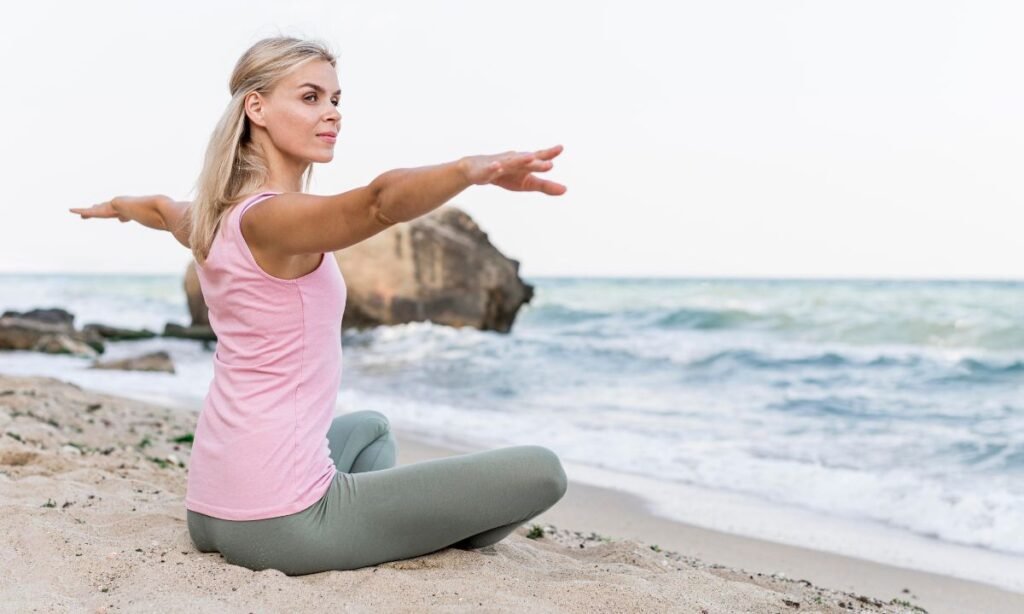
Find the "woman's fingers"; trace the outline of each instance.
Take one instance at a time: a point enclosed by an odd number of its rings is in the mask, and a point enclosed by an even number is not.
[[[566,192],[567,188],[561,184],[536,177],[532,173],[546,172],[553,168],[552,160],[564,150],[560,144],[550,148],[529,152],[510,151],[490,157],[490,161],[483,164],[475,174],[479,178],[472,181],[476,183],[490,183],[514,191],[537,191],[550,195],[560,195]]]
[[[534,177],[534,181],[530,182],[534,185],[534,191],[544,192],[550,196],[559,196],[565,193],[566,187],[560,183],[546,179],[542,179],[539,177]]]
[[[548,180],[542,179],[533,175],[528,175],[523,183],[523,189],[531,191],[538,191],[548,195],[560,195],[565,193],[568,188],[562,184]]]
[[[516,155],[516,156],[500,165],[500,169],[502,173],[512,173],[542,171],[550,170],[554,164],[549,160],[539,159],[533,151]]]
[[[560,154],[564,149],[562,145],[558,145],[545,149],[539,150],[535,152],[536,157],[543,160],[550,160]]]
[[[78,214],[84,219],[96,217],[120,217],[112,207],[109,202],[105,202],[86,208],[69,208],[69,211],[73,213]]]

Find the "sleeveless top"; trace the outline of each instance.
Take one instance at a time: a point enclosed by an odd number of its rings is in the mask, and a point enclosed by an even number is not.
[[[218,338],[213,358],[214,374],[197,422],[187,480],[186,509],[226,520],[255,520],[287,515],[308,508],[325,494],[336,473],[326,436],[333,418],[342,372],[341,322],[348,291],[333,253],[324,253],[317,268],[303,277],[289,280],[273,277],[258,266],[241,233],[241,217],[251,205],[281,192],[261,192],[232,207],[222,219],[205,264],[196,268],[211,327]]]

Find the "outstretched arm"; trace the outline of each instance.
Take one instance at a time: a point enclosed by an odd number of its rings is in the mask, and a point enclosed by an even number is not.
[[[247,242],[262,249],[288,255],[338,251],[360,242],[397,223],[409,221],[432,211],[472,185],[493,184],[512,191],[534,191],[554,196],[566,193],[565,185],[537,177],[534,173],[545,172],[553,167],[552,159],[563,151],[561,145],[533,152],[509,152],[493,155],[468,156],[449,163],[413,168],[394,169],[381,174],[368,185],[335,196],[318,196],[301,193],[284,193],[262,201],[250,208],[241,221],[242,233]]]
[[[191,221],[188,212],[190,202],[177,202],[167,196],[161,195],[149,196],[119,196],[87,208],[70,208],[69,211],[81,215],[82,219],[94,218],[117,218],[122,222],[135,221],[145,226],[156,229],[170,231],[183,246],[189,247],[188,237],[190,233]]]

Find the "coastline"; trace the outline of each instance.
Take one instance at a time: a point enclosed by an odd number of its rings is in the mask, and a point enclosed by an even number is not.
[[[0,376],[0,562],[10,572],[0,579],[0,593],[14,609],[83,609],[102,612],[141,604],[169,611],[248,611],[255,608],[315,607],[340,596],[355,610],[421,611],[428,606],[472,610],[757,612],[808,611],[914,612],[917,606],[931,612],[1016,612],[1024,610],[1024,596],[982,584],[704,529],[658,517],[636,496],[572,480],[564,499],[489,550],[461,551],[450,549],[358,570],[288,577],[275,570],[252,571],[226,563],[218,553],[199,553],[188,539],[183,502],[189,449],[172,438],[193,429],[198,410],[93,391],[50,377]],[[399,465],[466,452],[432,444],[412,433],[398,430]],[[538,540],[527,537],[533,524],[550,528]]]

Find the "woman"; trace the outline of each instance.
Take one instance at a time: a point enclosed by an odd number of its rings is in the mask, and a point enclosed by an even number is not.
[[[227,561],[256,570],[274,567],[289,575],[351,569],[421,555],[447,547],[478,548],[496,543],[530,519],[553,506],[566,492],[566,476],[557,455],[543,446],[514,446],[395,467],[396,446],[385,415],[362,410],[332,419],[342,370],[340,326],[346,298],[345,283],[332,253],[431,211],[471,185],[493,184],[511,190],[561,195],[566,187],[533,175],[550,169],[561,148],[468,157],[444,164],[385,172],[366,186],[333,196],[307,195],[313,162],[330,162],[340,121],[335,57],[321,43],[280,36],[259,41],[243,54],[230,77],[231,102],[212,135],[193,203],[177,203],[166,197],[119,197],[89,208],[70,210],[83,218],[114,217],[170,232],[193,253],[211,324],[218,337],[213,378],[196,426],[185,500],[190,538],[201,552],[219,551]]]

